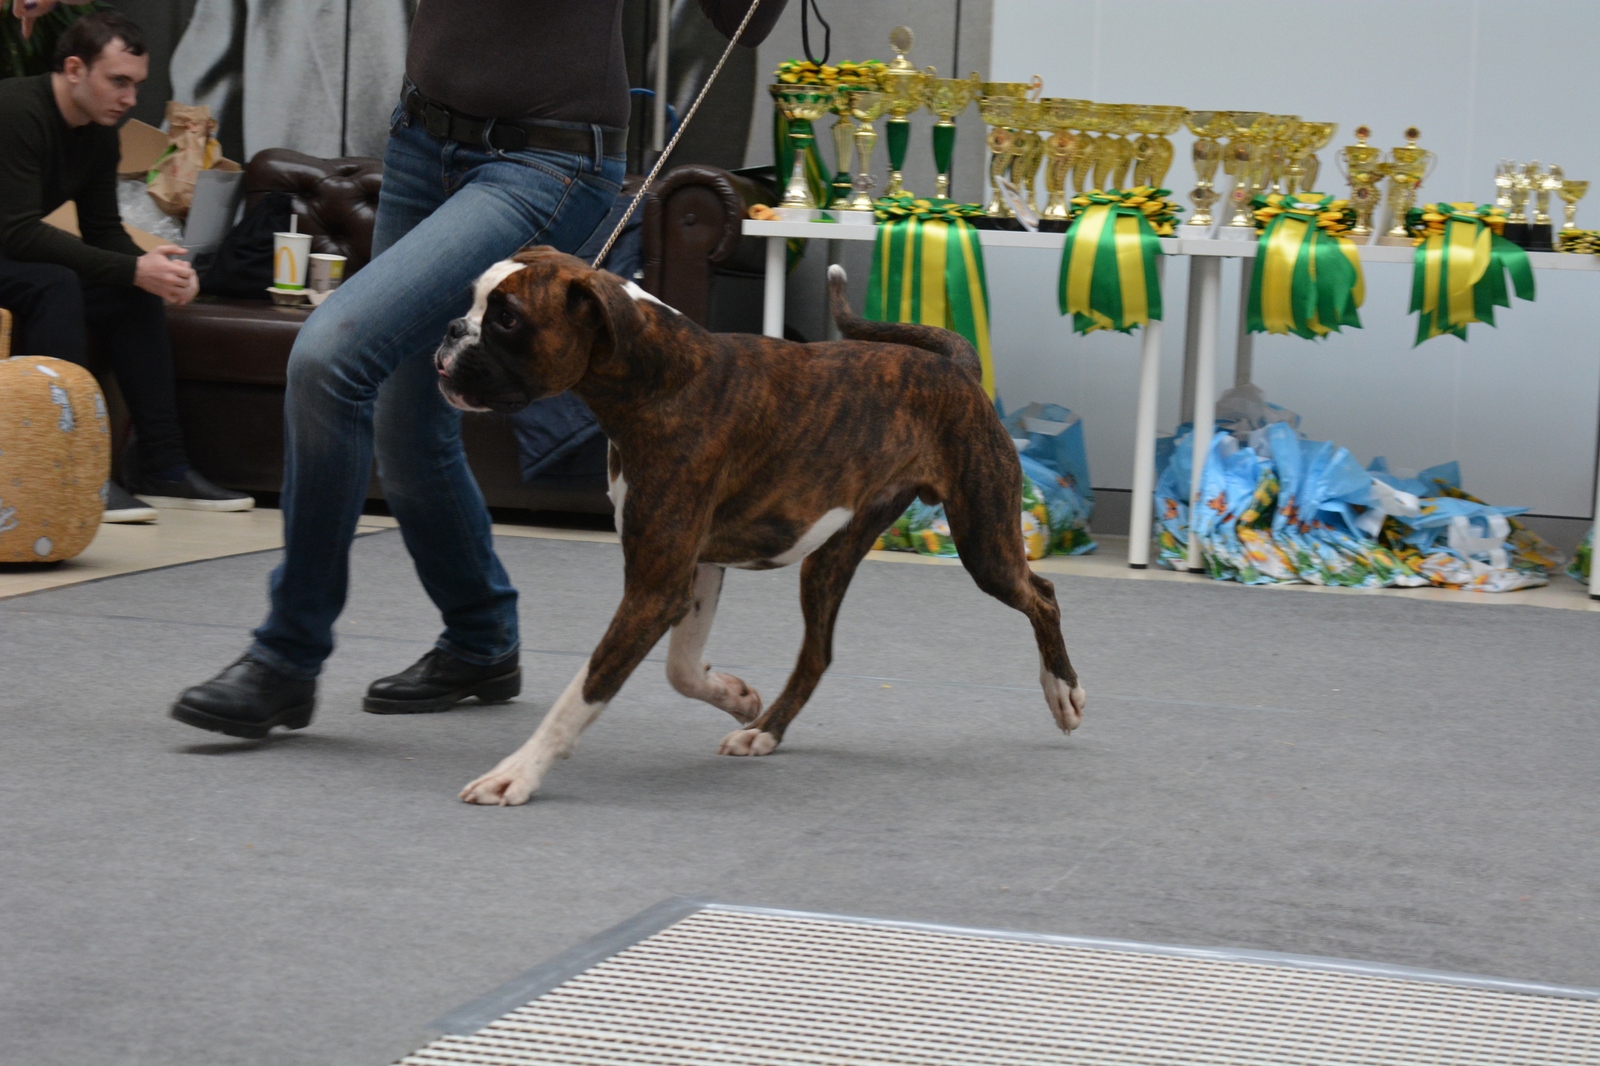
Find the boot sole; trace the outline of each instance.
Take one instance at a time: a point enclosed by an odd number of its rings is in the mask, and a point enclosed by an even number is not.
[[[292,730],[304,729],[312,720],[315,705],[313,701],[285,709],[267,720],[260,722],[243,722],[221,717],[180,702],[173,705],[170,711],[170,717],[183,723],[205,730],[245,739],[264,739],[276,725]]]
[[[521,667],[511,673],[479,682],[458,691],[427,699],[399,700],[367,696],[363,703],[363,710],[375,714],[403,714],[434,713],[448,710],[465,700],[474,697],[485,704],[509,701],[521,693]]]

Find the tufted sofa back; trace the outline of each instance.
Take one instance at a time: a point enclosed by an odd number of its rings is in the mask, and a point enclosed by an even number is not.
[[[371,158],[323,159],[276,147],[258,152],[247,166],[241,189],[248,208],[267,192],[288,192],[292,198],[292,209],[299,218],[299,230],[313,235],[312,252],[342,255],[349,259],[346,276],[361,268],[370,260],[373,231],[382,179],[382,162]]]

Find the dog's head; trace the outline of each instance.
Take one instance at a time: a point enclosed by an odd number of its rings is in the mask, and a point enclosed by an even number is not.
[[[625,350],[646,325],[638,303],[649,296],[610,273],[593,269],[575,257],[542,247],[526,250],[489,268],[475,283],[473,303],[466,316],[452,321],[434,357],[444,397],[462,410],[513,412],[538,399],[554,396],[577,385],[594,366]]]

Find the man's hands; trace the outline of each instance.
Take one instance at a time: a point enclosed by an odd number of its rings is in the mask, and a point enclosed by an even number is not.
[[[170,257],[185,254],[186,250],[176,245],[162,245],[138,258],[134,283],[139,288],[158,296],[169,305],[180,306],[189,302],[198,294],[198,277],[190,264]]]

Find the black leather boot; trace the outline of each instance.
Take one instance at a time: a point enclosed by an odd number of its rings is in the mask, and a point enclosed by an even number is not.
[[[316,680],[297,680],[279,672],[263,663],[244,656],[206,683],[185,690],[170,710],[171,717],[195,727],[236,737],[251,739],[263,739],[276,725],[291,729],[305,728],[311,721],[315,704]]]
[[[376,680],[369,688],[363,706],[366,711],[377,714],[429,713],[447,710],[466,699],[475,697],[482,703],[502,702],[515,698],[521,690],[521,675],[517,654],[492,665],[472,665],[436,647],[403,672]]]

